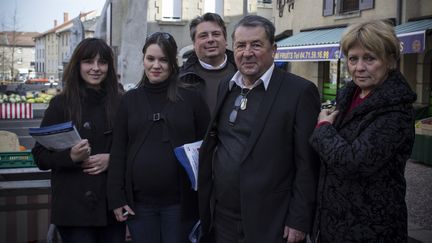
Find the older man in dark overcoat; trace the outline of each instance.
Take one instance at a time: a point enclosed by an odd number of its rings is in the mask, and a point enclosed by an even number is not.
[[[262,17],[253,15],[242,18],[233,31],[233,49],[236,64],[239,70],[233,77],[220,84],[215,112],[200,151],[199,182],[199,200],[202,231],[203,237],[201,242],[232,243],[246,242],[255,243],[301,242],[305,240],[305,235],[310,232],[314,215],[316,186],[319,161],[317,156],[308,144],[308,140],[316,123],[320,105],[319,95],[316,87],[312,82],[275,68],[274,59],[276,48],[273,23]]]

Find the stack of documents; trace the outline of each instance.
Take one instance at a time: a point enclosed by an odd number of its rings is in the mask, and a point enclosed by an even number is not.
[[[193,143],[185,144],[182,146],[175,148],[174,151],[177,158],[186,171],[191,182],[192,187],[196,192],[197,190],[198,185],[197,184],[198,176],[199,154],[199,149],[202,143],[202,140]]]
[[[37,128],[29,128],[29,134],[40,144],[46,148],[50,150],[57,151],[62,151],[66,149],[70,148],[80,142],[81,138],[78,132],[72,122],[64,122],[66,123],[57,124],[49,126]]]

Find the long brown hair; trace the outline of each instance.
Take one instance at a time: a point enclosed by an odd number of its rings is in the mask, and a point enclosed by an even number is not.
[[[108,70],[106,78],[101,82],[101,90],[106,93],[105,102],[106,118],[109,127],[112,127],[114,116],[120,97],[117,78],[114,65],[113,53],[110,47],[106,44],[104,40],[96,38],[87,38],[80,42],[75,49],[63,75],[63,79],[65,86],[62,93],[65,97],[65,103],[66,115],[77,127],[81,126],[82,104],[83,99],[85,96],[86,83],[80,74],[80,64],[82,60],[95,58],[99,54],[100,58],[108,62]]]

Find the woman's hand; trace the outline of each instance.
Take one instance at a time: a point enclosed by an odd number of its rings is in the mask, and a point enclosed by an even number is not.
[[[91,175],[96,175],[101,173],[107,170],[109,163],[109,156],[108,152],[103,154],[98,154],[90,156],[82,163],[81,167],[85,170],[82,171]]]
[[[117,220],[117,221],[122,222],[127,220],[129,214],[131,215],[135,215],[134,211],[127,205],[124,205],[124,206],[113,210],[115,216]]]
[[[86,160],[89,156],[91,152],[91,148],[89,143],[87,139],[83,139],[77,144],[72,147],[70,151],[70,156],[73,162],[78,162]]]
[[[285,226],[284,229],[284,233],[283,238],[287,240],[286,242],[289,243],[301,242],[302,241],[305,239],[305,233],[304,233],[301,231],[297,230],[293,228],[288,227],[290,226]]]
[[[340,111],[336,110],[332,111],[331,109],[322,109],[319,115],[318,119],[318,123],[324,122],[328,122],[332,124],[334,124],[333,123],[339,112]]]

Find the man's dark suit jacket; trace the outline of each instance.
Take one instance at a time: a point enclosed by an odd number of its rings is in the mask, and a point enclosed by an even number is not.
[[[302,78],[275,68],[258,112],[258,116],[255,120],[246,150],[243,154],[240,171],[240,192],[241,216],[247,243],[283,242],[284,225],[306,232],[310,232],[314,215],[319,159],[315,153],[309,145],[308,140],[316,124],[320,106],[320,100],[318,91],[315,85],[311,82]],[[209,239],[211,228],[214,204],[211,198],[213,184],[212,177],[212,165],[213,155],[217,146],[217,125],[218,115],[229,90],[229,79],[220,84],[215,112],[200,151],[200,161],[198,181],[200,215],[205,242]]]

